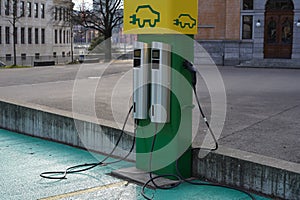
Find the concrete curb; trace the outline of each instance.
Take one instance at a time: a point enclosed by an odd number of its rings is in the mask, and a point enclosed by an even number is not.
[[[24,105],[8,100],[1,99],[0,102],[0,128],[1,128],[32,136],[54,141],[89,150],[102,153],[103,154],[109,154],[115,145],[117,139],[121,132],[114,123],[103,120],[97,120],[87,116],[81,115],[76,115],[77,118],[73,118],[72,113],[51,108],[44,106],[29,104]],[[114,154],[117,157],[122,157],[126,155],[131,147],[133,138],[132,133],[125,129],[126,133],[122,138],[119,145]],[[129,160],[135,160],[135,156],[134,154],[129,157]],[[99,124],[101,123],[106,125]]]
[[[193,155],[193,176],[204,178],[214,182],[222,183],[223,184],[241,188],[260,193],[276,198],[280,198],[294,200],[299,199],[300,195],[300,164],[290,162],[243,151],[228,148],[221,146],[217,151],[209,154],[203,158],[198,158],[199,150],[194,150]]]
[[[209,154],[203,158],[198,158],[199,150],[193,150],[193,176],[207,179],[216,182],[242,188],[271,196],[275,198],[294,199],[299,199],[300,195],[300,164],[293,163],[235,149],[226,148],[221,146],[217,151]],[[72,113],[39,105],[20,103],[5,99],[0,99],[0,128],[9,130],[66,144],[73,146],[107,154],[109,154],[121,132],[116,124],[108,121],[96,119],[82,115],[76,115],[75,119]],[[115,152],[114,156],[121,157],[127,153],[131,146],[133,137],[129,129],[121,140],[119,149]],[[135,156],[131,155],[130,160],[135,160]]]

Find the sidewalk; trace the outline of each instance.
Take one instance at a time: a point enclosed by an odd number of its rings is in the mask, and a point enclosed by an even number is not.
[[[224,146],[292,162],[300,163],[300,86],[300,70],[286,69],[268,69],[221,67],[219,69],[225,84],[227,103],[227,113],[224,128],[218,142]],[[132,82],[130,78],[123,80],[124,75],[131,74],[132,63],[123,61],[112,65],[105,69],[105,64],[92,64],[68,66],[49,67],[30,69],[0,70],[0,99],[2,98],[26,104],[38,105],[74,113],[74,98],[80,105],[75,107],[75,111],[88,116],[94,115],[103,120],[114,123],[116,121],[122,125],[131,103],[129,98],[132,91]],[[208,118],[210,117],[210,97],[204,82],[199,78],[199,94],[201,103]],[[196,146],[202,143],[200,136],[193,142]],[[78,94],[74,93],[74,88],[78,88]],[[202,123],[203,129],[204,132],[206,127]],[[117,128],[121,127],[114,124]]]

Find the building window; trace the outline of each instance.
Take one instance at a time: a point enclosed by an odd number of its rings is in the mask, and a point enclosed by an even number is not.
[[[41,29],[41,43],[44,44],[45,44],[45,29]]]
[[[6,44],[10,44],[10,27],[5,27],[5,36]]]
[[[67,21],[68,19],[68,13],[66,8],[64,8],[64,21]]]
[[[59,19],[61,22],[62,18],[62,8],[59,8]]]
[[[39,42],[39,33],[38,28],[35,28],[35,44],[38,44]]]
[[[71,33],[72,35],[71,31],[69,31],[68,36],[69,42],[67,43],[71,43]]]
[[[56,6],[54,9],[54,19],[57,20],[58,8]]]
[[[40,59],[40,54],[39,53],[35,53],[35,59],[38,60]]]
[[[27,16],[30,17],[31,17],[32,10],[31,12],[32,9],[32,5],[31,2],[27,2]]]
[[[65,52],[62,52],[62,57],[65,57]]]
[[[21,60],[26,60],[26,55],[27,54],[23,53],[21,55]]]
[[[5,8],[5,15],[9,15],[10,13],[10,0],[5,0],[4,4]]]
[[[32,28],[28,28],[28,44],[32,44]]]
[[[243,2],[242,9],[245,10],[253,10],[253,0],[243,0]]]
[[[45,18],[45,4],[41,4],[41,18]]]
[[[280,11],[287,10],[294,10],[294,5],[292,0],[270,0],[267,2],[266,9],[267,10],[276,10]]]
[[[70,14],[69,9],[66,9],[66,21],[69,21],[69,16]]]
[[[0,44],[2,44],[2,26],[0,26]],[[0,0],[0,2],[1,2],[1,1]]]
[[[63,42],[65,45],[66,41],[66,33],[64,29],[63,34]]]
[[[58,42],[58,31],[56,30],[55,29],[54,36],[55,41],[54,41],[56,45]]]
[[[25,29],[23,26],[21,29],[21,44],[25,44]]]
[[[61,45],[62,41],[62,30],[59,30],[59,42]]]
[[[252,39],[253,37],[253,16],[251,15],[243,15],[242,18],[242,39]]]
[[[55,52],[53,52],[53,58],[56,58],[57,57],[57,53]]]
[[[66,35],[67,33],[67,45],[69,42],[69,32],[68,29]]]
[[[12,58],[11,54],[6,54],[6,61],[11,61],[12,59]]]
[[[249,40],[253,39],[253,29],[254,23],[253,25],[254,16],[253,18],[254,12],[254,5],[253,0],[242,0],[241,13],[241,39],[245,40]]]
[[[22,1],[20,3],[20,17],[24,17],[25,15],[25,3],[26,2]]]
[[[34,6],[34,17],[37,18],[38,18],[38,3],[35,3]]]

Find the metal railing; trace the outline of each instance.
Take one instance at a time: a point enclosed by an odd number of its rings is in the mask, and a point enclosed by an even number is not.
[[[18,56],[16,57],[16,62],[18,66],[34,66],[34,63],[37,62],[45,62],[54,61],[56,65],[57,64],[66,64],[72,61],[70,56],[64,56],[66,57],[60,56],[25,56],[27,57]],[[13,64],[13,57],[0,57],[0,60],[8,66],[14,65]]]
[[[38,63],[47,62],[51,62],[51,64],[54,60],[55,65],[64,65],[70,63],[72,60],[71,56],[64,56],[66,57],[60,56],[38,56],[40,57],[32,56],[28,56],[24,57],[20,56],[17,56],[17,65],[20,66],[35,66],[35,63],[40,62]],[[88,54],[86,55],[74,55],[73,57],[73,61],[94,62],[99,62],[104,60],[106,55],[102,54]],[[132,57],[132,52],[130,52],[125,54],[121,53],[113,53],[112,56],[113,59],[120,59],[118,60],[131,59]],[[6,66],[10,66],[13,65],[13,57],[0,57],[0,61],[6,64]]]

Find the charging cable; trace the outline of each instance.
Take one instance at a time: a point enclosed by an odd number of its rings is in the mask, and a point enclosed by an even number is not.
[[[152,162],[153,154],[155,146],[157,135],[158,124],[156,122],[155,124],[155,131],[152,142],[149,158],[149,175],[150,179],[144,184],[142,188],[141,193],[144,198],[148,200],[152,200],[154,197],[153,195],[152,198],[151,198],[146,195],[145,192],[146,187],[151,183],[155,186],[155,189],[161,189],[165,190],[172,189],[179,186],[181,183],[182,182],[180,177],[178,175],[170,174],[166,174],[160,175],[153,177],[152,168]],[[155,180],[161,178],[169,178],[172,177],[178,180],[178,181],[170,185],[161,186],[156,183]]]
[[[186,182],[190,184],[202,186],[219,187],[238,191],[242,193],[243,193],[251,198],[251,200],[255,200],[255,197],[251,194],[245,191],[232,187],[219,184],[206,183],[200,182],[195,182],[184,178],[179,169],[178,162],[181,157],[179,157],[176,161],[176,175],[172,174],[169,174],[159,175],[155,177],[152,176],[152,170],[151,172],[152,164],[152,154],[154,150],[155,143],[157,135],[157,124],[155,124],[155,133],[153,139],[150,153],[149,164],[149,171],[150,179],[143,185],[141,193],[144,198],[148,200],[154,199],[149,197],[145,194],[145,190],[147,186],[151,183],[155,186],[155,189],[171,189],[179,186],[181,183]],[[213,149],[197,148],[203,150],[203,149],[207,150],[216,151],[218,148],[218,143],[214,133],[213,132],[204,113],[200,103],[198,95],[197,96],[196,85],[197,81],[196,74],[198,72],[191,62],[190,62],[186,60],[183,63],[183,67],[189,71],[191,73],[192,77],[192,85],[195,96],[197,102],[198,108],[205,123],[215,143],[215,147]],[[160,186],[155,183],[155,180],[161,178],[169,178],[167,177],[172,177],[177,179],[178,181],[168,186]]]
[[[44,172],[39,175],[43,178],[50,179],[66,179],[67,174],[77,173],[89,170],[94,168],[98,166],[105,166],[111,164],[117,163],[127,159],[132,152],[134,148],[136,138],[135,134],[135,130],[132,145],[130,151],[122,158],[115,161],[108,162],[104,162],[106,161],[110,158],[111,158],[113,154],[120,142],[122,137],[124,134],[125,127],[127,123],[129,116],[133,109],[133,105],[129,110],[122,128],[121,133],[113,149],[112,150],[102,161],[94,163],[90,163],[82,164],[70,167],[63,171],[56,171]]]
[[[243,190],[228,186],[220,184],[206,183],[201,182],[197,182],[184,178],[180,172],[178,165],[178,162],[180,158],[179,157],[176,161],[176,171],[181,180],[190,184],[195,185],[202,186],[213,187],[217,187],[233,190],[238,191],[250,197],[251,199],[252,200],[256,200],[256,198],[251,194],[250,193]],[[198,181],[200,181],[199,179]]]
[[[152,167],[152,156],[154,149],[157,136],[157,124],[155,124],[155,134],[153,137],[150,154],[149,163],[149,174],[150,178],[143,186],[141,191],[141,195],[147,200],[151,200],[155,197],[153,195],[151,198],[146,195],[145,192],[146,187],[151,183],[156,187],[153,189],[164,189],[162,190],[172,189],[179,186],[180,185],[184,182],[194,185],[210,187],[218,187],[233,190],[238,191],[250,197],[251,199],[252,200],[256,200],[256,198],[251,194],[250,193],[243,190],[228,186],[220,184],[197,182],[184,178],[179,169],[178,163],[181,157],[179,157],[176,161],[176,175],[172,174],[166,174],[160,175],[153,177],[151,169]],[[179,181],[172,183],[174,184],[164,186],[160,186],[156,183],[155,182],[156,179],[163,178],[169,178],[171,177],[175,178]]]
[[[199,73],[199,71],[195,68],[193,64],[187,60],[184,60],[183,65],[183,67],[191,73],[192,79],[191,83],[192,85],[193,90],[197,104],[198,108],[203,119],[209,131],[209,132],[213,139],[215,144],[215,146],[213,149],[199,148],[200,149],[205,150],[216,151],[218,148],[218,142],[212,129],[211,128],[209,123],[205,115],[201,106],[199,98],[197,92],[196,88],[197,78],[197,73]]]

